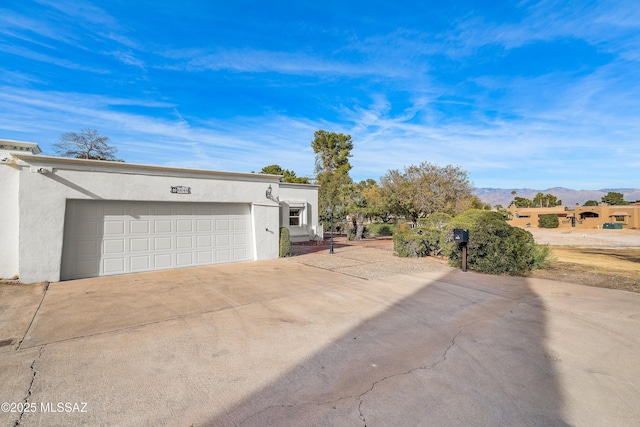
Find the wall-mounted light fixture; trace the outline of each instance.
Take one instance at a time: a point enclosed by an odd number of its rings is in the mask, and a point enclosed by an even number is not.
[[[272,198],[272,187],[270,184],[268,188],[266,191],[266,198],[271,200]]]

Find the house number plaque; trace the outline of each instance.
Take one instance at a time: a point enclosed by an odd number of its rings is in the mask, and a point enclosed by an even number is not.
[[[191,194],[191,189],[190,187],[182,186],[171,186],[171,193],[180,194]]]

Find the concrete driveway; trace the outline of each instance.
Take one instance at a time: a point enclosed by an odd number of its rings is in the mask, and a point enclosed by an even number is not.
[[[9,402],[0,413],[1,425],[62,425],[305,426],[544,425],[635,426],[640,424],[640,295],[550,281],[463,273],[431,260],[402,260],[391,256],[388,248],[344,246],[331,256],[321,252],[280,260],[207,267],[72,281],[43,286],[0,285],[0,402]]]

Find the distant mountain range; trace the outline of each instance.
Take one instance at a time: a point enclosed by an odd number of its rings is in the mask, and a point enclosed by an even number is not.
[[[640,189],[636,188],[618,188],[594,190],[576,190],[559,187],[555,187],[542,190],[538,190],[526,188],[518,189],[476,188],[475,193],[483,202],[494,206],[498,204],[506,208],[514,198],[512,191],[516,191],[518,197],[533,199],[538,192],[545,194],[552,194],[562,201],[562,206],[573,207],[577,203],[583,205],[586,201],[591,200],[601,201],[601,198],[609,192],[623,193],[625,201],[632,201],[640,200]]]

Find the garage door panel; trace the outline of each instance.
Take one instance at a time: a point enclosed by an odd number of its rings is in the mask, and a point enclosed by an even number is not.
[[[189,233],[193,232],[193,221],[190,219],[180,219],[176,221],[176,229],[178,233]]]
[[[222,246],[228,246],[230,241],[230,236],[225,234],[226,235],[216,235],[215,238],[215,244],[217,247]]]
[[[151,266],[150,260],[150,256],[134,256],[129,258],[129,266],[131,271],[148,271]]]
[[[151,206],[151,210],[150,214],[152,214],[158,216],[170,216],[174,214],[173,209],[172,209],[170,204],[155,204]]]
[[[137,202],[70,200],[67,204],[61,278],[68,279],[142,271],[249,260],[253,259],[250,214],[250,206],[237,204]]]
[[[150,210],[152,209],[152,205],[150,204],[145,204],[141,203],[139,204],[131,205],[130,210],[129,210],[131,215],[135,217],[144,216],[146,216],[150,215]]]
[[[103,253],[109,255],[115,254],[119,254],[124,255],[125,251],[125,240],[105,240],[103,243]]]
[[[247,228],[247,221],[243,219],[234,219],[233,222],[233,230],[236,231],[245,231]]]
[[[90,221],[78,221],[76,224],[79,232],[84,236],[90,236],[95,237],[99,236],[99,229],[98,222],[94,220]]]
[[[196,237],[197,247],[198,249],[207,248],[212,248],[213,246],[213,240],[211,235],[200,235]]]
[[[215,225],[215,229],[218,231],[226,231],[230,230],[230,221],[225,219],[226,220],[223,220],[219,219],[221,220],[216,220]]]
[[[74,212],[77,217],[82,218],[86,218],[95,219],[98,215],[98,206],[96,205],[80,205],[82,206],[77,206],[77,207]]]
[[[174,267],[174,265],[172,261],[173,255],[171,254],[158,254],[154,255],[154,265],[155,269],[165,269]]]
[[[100,264],[98,260],[79,260],[74,263],[74,268],[73,270],[84,277],[88,277],[95,276],[100,269]]]
[[[148,252],[150,249],[149,238],[135,238],[130,240],[130,250],[132,253],[137,252]]]
[[[178,215],[183,215],[190,216],[194,214],[193,209],[193,205],[189,204],[181,204],[177,206],[176,211]]]
[[[176,265],[179,267],[185,267],[194,265],[193,260],[193,253],[189,252],[185,252],[187,253],[178,253],[176,256]]]
[[[120,220],[118,221],[105,221],[103,229],[105,235],[125,235],[125,225],[124,221]]]
[[[234,259],[243,259],[247,257],[248,253],[248,252],[246,249],[242,248],[234,248],[233,252],[234,256]]]
[[[99,250],[101,242],[96,240],[79,240],[76,246],[76,254],[82,254],[89,257],[94,257],[100,253],[100,250]]]
[[[133,220],[129,222],[130,229],[130,233],[135,234],[149,234],[150,228],[149,221],[147,220]]]
[[[154,227],[153,229],[155,233],[171,233],[172,231],[172,221],[170,220],[154,220]]]
[[[180,236],[176,237],[176,245],[177,249],[190,249],[194,248],[193,241],[193,236]]]
[[[159,251],[172,250],[174,246],[172,245],[173,239],[172,237],[155,237],[153,241],[154,241],[154,245],[153,250],[155,251]]]
[[[210,216],[216,214],[224,214],[224,210],[223,208],[219,208],[217,212],[214,212],[214,210],[212,206],[206,205],[195,205],[192,212],[193,215],[206,216]]]
[[[213,231],[213,221],[210,219],[200,219],[196,220],[196,231],[199,233],[204,233]]]
[[[101,206],[102,209],[105,216],[121,216],[125,214],[125,205],[126,204],[117,202],[115,203],[111,203]]]
[[[231,250],[225,249],[218,249],[220,250],[216,250],[216,262],[219,263],[229,262],[231,260],[230,251]]]
[[[213,255],[211,251],[205,251],[203,252],[198,252],[197,255],[197,264],[200,265],[205,265],[210,264],[214,262],[213,257]]]
[[[108,259],[103,259],[103,269],[104,275],[117,274],[121,274],[126,272],[125,267],[125,262],[124,258],[112,258]]]

